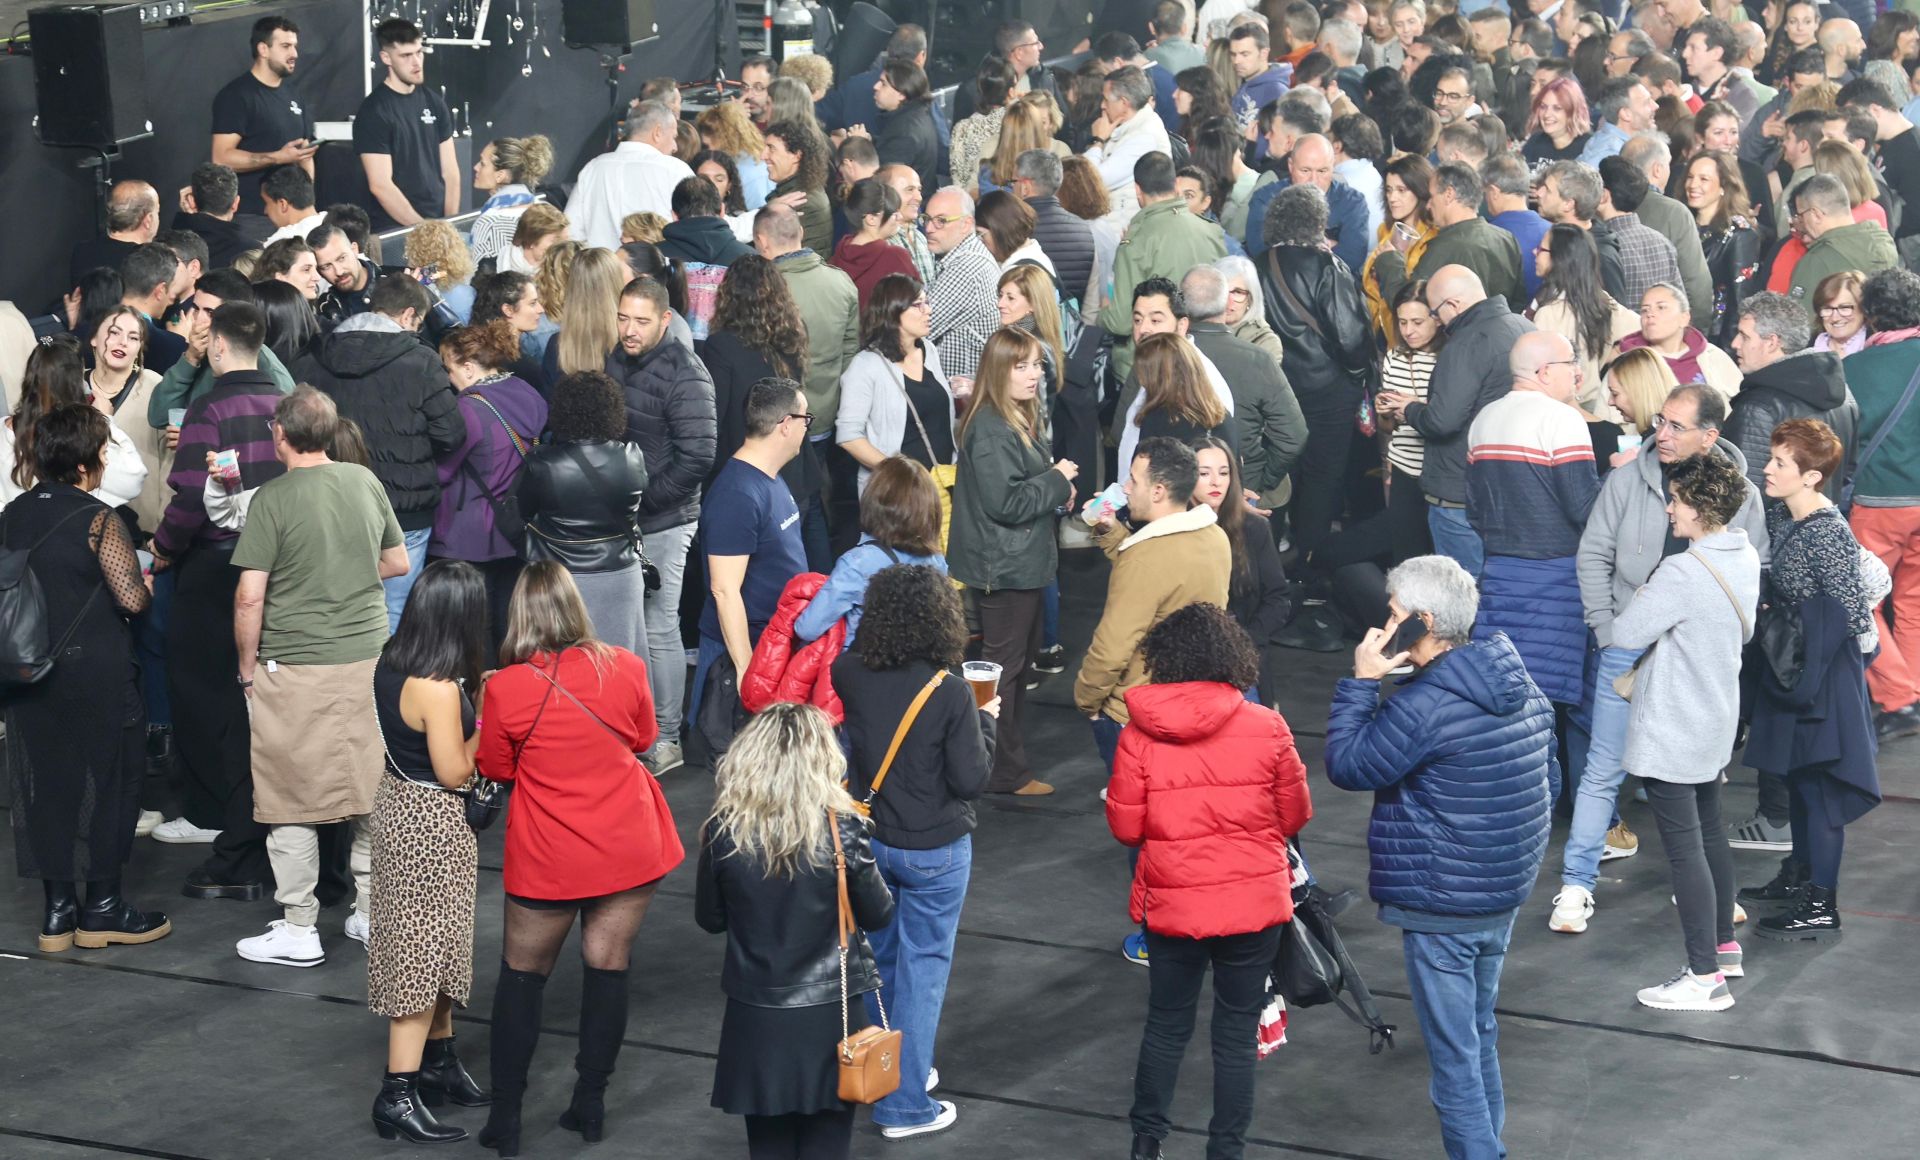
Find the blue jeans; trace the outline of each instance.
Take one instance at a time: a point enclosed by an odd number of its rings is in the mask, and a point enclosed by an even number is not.
[[[1484,546],[1480,536],[1469,524],[1465,509],[1428,505],[1428,525],[1435,552],[1453,559],[1477,580],[1481,574],[1484,564]]]
[[[902,1127],[931,1123],[941,1110],[925,1089],[951,968],[959,918],[970,879],[972,845],[970,833],[936,849],[912,850],[889,847],[875,838],[871,844],[880,872],[894,892],[896,908],[892,924],[867,933],[884,987],[878,998],[887,1005],[891,1026],[903,1032],[900,1087],[874,1106],[873,1121],[882,1127]],[[876,1025],[880,1020],[873,993],[866,995],[869,1019]]]
[[[1091,725],[1097,749],[1110,778],[1113,772],[1114,762],[1119,738],[1124,726],[1103,714],[1091,720]]]
[[[700,634],[698,638],[698,651],[691,686],[686,693],[686,709],[685,724],[686,732],[690,735],[697,731],[696,724],[708,672],[716,660],[728,654],[725,643]]]
[[[166,630],[171,610],[176,580],[176,572],[170,569],[153,576],[152,598],[148,610],[134,618],[131,622],[149,728],[170,728],[172,724],[171,705],[167,683],[167,665]]]
[[[1570,829],[1563,851],[1563,882],[1592,890],[1596,884],[1600,857],[1606,834],[1616,816],[1618,792],[1625,775],[1622,762],[1631,706],[1613,689],[1613,678],[1628,671],[1644,650],[1608,647],[1602,649],[1598,662],[1586,764],[1579,781]]]
[[[383,580],[384,595],[389,622],[389,635],[395,632],[410,593],[424,567],[432,529],[428,527],[404,532],[404,542],[409,562],[407,574]]]
[[[1412,998],[1428,1053],[1431,1075],[1429,1093],[1439,1117],[1446,1154],[1452,1160],[1502,1160],[1507,1153],[1499,1138],[1504,1126],[1504,1094],[1497,1053],[1498,1028],[1495,1013],[1499,982],[1513,922],[1511,917],[1502,927],[1488,931],[1443,934],[1403,931],[1403,947]]]
[[[1060,590],[1057,578],[1045,588],[1042,595],[1043,648],[1052,648],[1059,645]]]

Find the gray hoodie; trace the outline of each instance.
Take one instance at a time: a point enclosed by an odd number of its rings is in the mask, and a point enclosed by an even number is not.
[[[1647,583],[1664,554],[1669,523],[1665,511],[1667,500],[1657,455],[1650,442],[1633,461],[1609,473],[1593,506],[1577,551],[1577,573],[1586,619],[1601,646],[1613,646],[1612,622],[1641,586]],[[1731,527],[1742,529],[1764,566],[1770,556],[1760,493],[1749,484],[1746,497]],[[1746,459],[1737,447],[1722,437],[1713,452],[1725,456],[1746,474]]]

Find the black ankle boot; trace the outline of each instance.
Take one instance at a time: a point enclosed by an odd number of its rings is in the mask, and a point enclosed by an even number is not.
[[[43,882],[45,894],[45,913],[42,930],[38,939],[38,949],[43,952],[52,953],[69,950],[74,945],[79,909],[76,887],[73,882],[47,880]]]
[[[1798,903],[1807,883],[1810,868],[1805,864],[1789,857],[1782,859],[1779,870],[1771,881],[1760,887],[1747,887],[1738,891],[1738,900],[1742,903],[1757,907],[1791,908]]]
[[[385,1073],[380,1092],[372,1107],[372,1121],[381,1139],[392,1140],[403,1136],[412,1143],[442,1143],[465,1139],[468,1133],[463,1129],[440,1123],[418,1095],[417,1082],[420,1072]]]
[[[479,1086],[455,1054],[454,1036],[441,1039],[429,1039],[426,1043],[418,1084],[420,1094],[429,1107],[438,1107],[449,1101],[460,1106],[473,1107],[487,1106],[491,1101],[488,1093]]]
[[[490,1053],[491,1103],[488,1120],[478,1137],[481,1146],[493,1148],[501,1158],[520,1155],[521,1110],[529,1064],[539,1036],[546,977],[539,974],[514,970],[502,962],[494,996]]]
[[[1129,1160],[1162,1160],[1162,1142],[1148,1135],[1136,1134],[1133,1139]]]
[[[1786,913],[1761,919],[1755,929],[1756,935],[1778,941],[1826,941],[1840,935],[1841,924],[1834,889],[1808,884],[1797,905]]]
[[[122,898],[120,879],[89,881],[87,905],[79,916],[74,941],[79,947],[96,949],[115,944],[140,944],[155,941],[171,933],[170,923],[165,913],[138,911]]]
[[[558,1123],[565,1129],[581,1132],[584,1142],[598,1142],[604,1137],[604,1093],[615,1065],[627,1023],[628,1005],[627,970],[613,971],[584,968],[579,1047],[574,1065],[578,1076],[569,1108],[561,1116]]]

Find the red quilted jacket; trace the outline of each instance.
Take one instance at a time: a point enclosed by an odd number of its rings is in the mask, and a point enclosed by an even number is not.
[[[738,682],[742,706],[755,713],[776,702],[812,704],[825,712],[837,726],[844,720],[844,708],[831,683],[831,665],[841,652],[847,635],[844,617],[819,638],[795,650],[794,623],[828,579],[816,571],[797,574],[784,588],[775,613],[757,641],[748,669]]]

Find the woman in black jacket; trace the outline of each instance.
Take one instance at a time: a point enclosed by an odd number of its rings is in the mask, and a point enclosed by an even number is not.
[[[1198,463],[1198,480],[1194,496],[1215,510],[1220,528],[1227,534],[1232,551],[1228,610],[1253,640],[1261,660],[1260,684],[1249,695],[1249,699],[1269,702],[1277,696],[1278,681],[1268,646],[1287,622],[1291,606],[1286,577],[1267,519],[1250,511],[1245,500],[1238,457],[1226,441],[1210,434],[1192,440]]]
[[[760,1158],[846,1157],[850,1150],[854,1107],[839,1098],[836,1042],[868,1023],[863,1005],[842,1005],[842,993],[863,996],[881,984],[864,932],[890,924],[895,905],[871,851],[872,824],[860,816],[842,783],[847,764],[828,717],[812,706],[776,702],[744,725],[717,769],[714,813],[703,828],[694,914],[702,929],[728,935],[721,985],[726,997],[711,1105],[745,1117],[750,1156]],[[843,984],[836,866],[843,857],[854,930],[846,943]]]
[[[646,593],[637,520],[642,496],[649,479],[641,448],[625,439],[627,423],[623,391],[608,375],[591,371],[564,376],[555,386],[548,421],[551,438],[530,453],[520,477],[518,497],[528,531],[524,551],[527,561],[554,560],[571,572],[598,636],[605,643],[645,656],[647,645],[643,606]]]
[[[1329,210],[1323,193],[1310,184],[1288,186],[1267,205],[1263,236],[1272,244],[1271,257],[1258,265],[1268,321],[1283,343],[1286,371],[1310,429],[1305,451],[1294,467],[1293,541],[1304,555],[1320,545],[1340,512],[1355,429],[1354,420],[1373,357],[1366,310],[1353,275],[1323,247]]]
[[[932,112],[932,90],[926,74],[920,66],[908,60],[891,60],[886,63],[874,87],[875,104],[886,118],[871,134],[881,165],[902,164],[915,170],[925,191],[938,188],[935,180],[940,144]]]
[[[971,686],[951,671],[963,657],[967,635],[958,595],[942,571],[924,564],[885,567],[868,583],[859,637],[833,665],[834,686],[846,709],[846,730],[852,751],[849,791],[869,805],[875,825],[873,852],[883,877],[894,892],[897,909],[894,925],[872,932],[872,943],[889,1011],[903,1035],[900,1088],[874,1106],[874,1121],[885,1138],[895,1139],[941,1131],[957,1118],[953,1103],[929,1098],[930,1070],[958,925],[970,877],[976,801],[986,786],[999,697],[977,708]]]
[[[1699,329],[1715,344],[1730,350],[1745,300],[1765,286],[1757,276],[1762,243],[1737,160],[1728,153],[1708,152],[1697,155],[1688,164],[1684,187],[1686,202],[1694,213],[1713,288],[1715,318],[1698,322]]]

